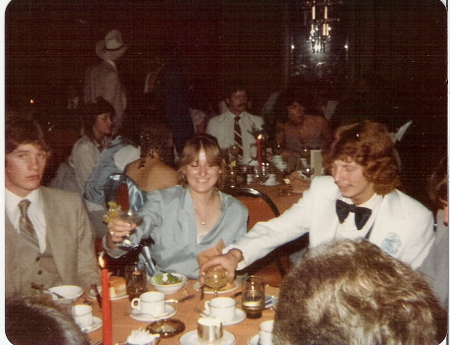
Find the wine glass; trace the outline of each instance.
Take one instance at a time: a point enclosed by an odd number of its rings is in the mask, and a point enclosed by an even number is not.
[[[239,147],[237,144],[234,144],[229,147],[229,153],[233,156],[233,160],[236,160],[239,153],[240,148]]]
[[[272,151],[275,156],[279,156],[284,150],[284,148],[282,144],[280,143],[274,142],[272,147]]]
[[[270,170],[269,165],[263,163],[261,166],[255,166],[254,168],[255,176],[261,184],[265,184],[265,183],[268,179],[270,176]]]
[[[218,296],[218,292],[222,287],[226,286],[228,279],[228,272],[220,266],[221,267],[217,266],[209,270],[204,273],[204,284],[214,290],[214,294],[216,298]]]
[[[313,167],[312,167],[308,165],[306,166],[305,166],[301,169],[301,173],[304,175],[309,179],[311,178],[311,177],[314,173],[315,172]]]
[[[118,214],[118,218],[121,220],[130,224],[135,224],[139,227],[143,222],[143,217],[142,213],[136,211],[130,210],[126,211],[120,211]],[[117,244],[117,245],[120,249],[129,251],[134,249],[139,245],[134,243],[129,239],[129,235],[125,236],[124,236],[122,241]]]

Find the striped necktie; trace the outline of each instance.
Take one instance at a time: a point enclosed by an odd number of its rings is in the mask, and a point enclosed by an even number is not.
[[[241,116],[235,116],[234,121],[234,138],[235,144],[239,147],[239,151],[237,155],[238,156],[243,157],[243,147],[242,142],[241,127],[239,123],[240,117]]]
[[[23,199],[25,200],[20,201],[18,206],[20,210],[21,214],[20,220],[19,221],[19,225],[20,231],[25,233],[32,237],[32,239],[38,242],[37,236],[33,225],[30,220],[28,216],[28,209],[31,202],[27,199]]]

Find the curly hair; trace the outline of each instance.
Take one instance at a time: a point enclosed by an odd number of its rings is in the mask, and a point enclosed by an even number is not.
[[[208,134],[195,134],[185,145],[179,161],[179,168],[177,172],[179,184],[186,188],[187,182],[186,178],[183,173],[182,169],[193,162],[197,161],[199,154],[200,150],[205,150],[207,160],[210,166],[222,166],[223,157],[220,150],[217,139],[213,136]],[[219,178],[215,186],[218,188],[222,188],[222,182]]]
[[[299,265],[288,274],[282,284],[274,325],[274,345],[317,345],[321,344],[336,345],[398,345],[437,344],[437,328],[443,325],[446,316],[431,288],[424,276],[388,254],[371,242],[361,239],[356,241],[344,240],[326,244],[311,249]]]
[[[329,147],[324,151],[323,160],[324,166],[329,172],[334,161],[339,160],[349,162],[353,161],[362,166],[364,169],[363,176],[370,182],[374,184],[374,192],[380,195],[385,195],[401,185],[393,142],[385,125],[368,120],[359,123],[342,126],[337,129],[335,133],[335,138]]]
[[[139,139],[141,151],[140,156],[140,161],[138,169],[143,168],[145,165],[147,157],[154,158],[154,153],[157,153],[161,160],[167,165],[172,166],[173,164],[173,149],[172,132],[166,122],[153,122],[147,126],[141,133]]]

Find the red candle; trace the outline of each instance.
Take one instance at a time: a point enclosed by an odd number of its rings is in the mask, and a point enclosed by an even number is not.
[[[104,264],[104,260],[101,256],[99,259],[102,269],[101,273],[102,293],[102,323],[103,341],[103,345],[113,345],[112,338],[112,317],[111,308],[109,278],[109,273],[107,269],[103,268]]]
[[[263,159],[262,156],[262,136],[260,133],[257,138],[257,152],[258,164],[260,171],[262,168]]]

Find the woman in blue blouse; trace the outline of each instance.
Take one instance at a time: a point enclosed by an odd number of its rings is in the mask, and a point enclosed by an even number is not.
[[[157,271],[182,273],[191,278],[197,278],[199,271],[197,255],[203,251],[214,246],[222,239],[226,246],[234,242],[247,232],[248,210],[237,199],[219,191],[218,186],[219,177],[221,173],[221,160],[220,149],[215,138],[207,134],[198,134],[186,143],[180,161],[180,167],[178,171],[180,185],[148,193],[146,202],[141,210],[144,214],[144,221],[141,226],[131,225],[116,218],[108,224],[109,231],[104,238],[104,245],[109,255],[113,257],[119,257],[127,253],[115,246],[125,236],[135,229],[129,237],[135,243],[139,243],[141,239],[151,237],[154,242],[151,248]]]

